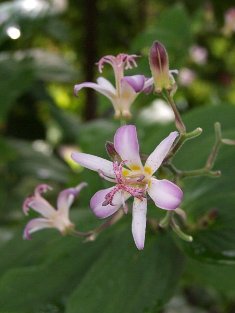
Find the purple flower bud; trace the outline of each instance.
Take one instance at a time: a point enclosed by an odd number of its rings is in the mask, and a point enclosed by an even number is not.
[[[154,68],[155,66],[156,70],[161,71],[165,67],[169,68],[168,56],[165,48],[160,42],[156,41],[155,41],[152,46],[150,50],[150,63]]]
[[[114,144],[112,142],[108,141],[107,141],[105,145],[105,146],[107,153],[112,161],[116,161],[121,162],[121,158],[117,152],[114,147]]]
[[[150,50],[149,59],[150,67],[154,80],[155,90],[158,94],[159,93],[164,89],[170,90],[172,89],[172,85],[170,77],[169,66],[168,56],[167,52],[165,48],[160,42],[156,41],[155,41],[152,46]]]

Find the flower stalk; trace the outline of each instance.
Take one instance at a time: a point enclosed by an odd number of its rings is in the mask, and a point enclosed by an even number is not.
[[[214,123],[215,135],[215,141],[204,167],[203,168],[189,171],[183,171],[176,168],[171,162],[172,159],[185,142],[189,139],[194,138],[201,134],[202,130],[200,127],[196,129],[190,133],[182,134],[178,141],[164,161],[163,166],[169,169],[177,181],[184,178],[191,177],[201,176],[218,177],[221,175],[221,171],[218,170],[214,171],[212,170],[214,166],[217,157],[222,144],[226,144],[229,145],[233,144],[234,140],[227,139],[223,139],[222,135],[221,126],[219,122]]]
[[[166,229],[170,227],[178,236],[179,237],[185,241],[190,242],[194,241],[193,240],[193,237],[189,235],[188,235],[182,231],[180,227],[176,222],[174,218],[174,213],[177,213],[176,210],[174,211],[168,211],[163,219],[160,221],[159,226],[162,228]]]
[[[92,230],[86,232],[82,232],[74,229],[70,234],[77,237],[82,237],[86,239],[86,241],[94,241],[99,234],[103,231],[116,223],[122,218],[124,214],[124,210],[118,210],[113,216],[107,220],[102,224],[96,228]]]
[[[188,242],[192,242],[193,241],[193,237],[189,235],[184,233],[179,226],[172,217],[171,222],[171,227],[172,229],[178,236],[179,237],[183,240]]]
[[[165,161],[163,162],[167,163],[170,159],[174,157],[178,151],[179,151],[186,141],[193,139],[201,135],[202,131],[203,131],[202,128],[199,127],[194,130],[193,131],[180,134],[179,138],[177,142],[173,148],[171,150],[165,159]]]
[[[208,158],[206,163],[205,168],[206,169],[210,170],[213,167],[217,156],[220,148],[222,144],[222,137],[221,126],[219,122],[217,122],[214,124],[215,136],[215,142],[211,152]]]
[[[165,217],[159,222],[159,226],[162,228],[167,228],[170,224],[172,217],[174,213],[175,212],[169,211],[165,214]]]
[[[186,127],[182,119],[177,107],[175,103],[172,95],[170,91],[167,91],[163,93],[162,92],[163,96],[170,105],[174,113],[175,117],[175,123],[176,127],[180,134],[185,134],[186,132]]]

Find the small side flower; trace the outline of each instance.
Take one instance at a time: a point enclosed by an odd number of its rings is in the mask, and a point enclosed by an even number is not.
[[[235,31],[235,7],[231,7],[225,12],[225,16],[224,17],[225,21],[223,29],[222,29],[225,36],[231,36]]]
[[[80,192],[87,185],[86,183],[82,183],[77,186],[73,188],[69,188],[64,190],[59,193],[57,200],[57,208],[55,208],[41,195],[49,190],[53,190],[51,186],[45,184],[41,184],[36,187],[33,195],[26,198],[23,204],[23,212],[27,216],[30,209],[42,215],[42,217],[36,218],[29,221],[26,226],[24,230],[23,239],[31,239],[31,234],[39,230],[46,228],[55,228],[63,235],[64,235],[70,232],[74,229],[74,224],[70,221],[69,216],[69,210],[76,197]]]
[[[111,102],[114,108],[115,114],[115,118],[122,118],[126,119],[131,118],[130,108],[132,104],[135,100],[139,93],[143,92],[147,92],[150,90],[152,83],[152,79],[147,79],[144,75],[140,75],[124,76],[125,70],[130,69],[137,67],[136,58],[139,56],[135,55],[130,55],[121,53],[116,56],[108,55],[101,58],[97,64],[100,73],[102,73],[104,65],[108,64],[112,67],[114,75],[115,81],[115,85],[103,77],[98,77],[97,83],[90,82],[86,82],[78,84],[74,86],[74,92],[76,96],[82,88],[91,88],[97,91],[108,98]]]

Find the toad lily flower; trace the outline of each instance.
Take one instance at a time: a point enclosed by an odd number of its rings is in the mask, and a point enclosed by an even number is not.
[[[47,200],[42,197],[42,193],[52,189],[49,185],[44,184],[38,185],[35,189],[34,195],[30,196],[24,201],[23,208],[23,212],[27,215],[30,208],[35,211],[41,214],[43,218],[36,218],[29,221],[24,230],[24,239],[31,239],[30,234],[39,230],[46,228],[55,228],[59,230],[63,234],[70,232],[74,227],[74,226],[69,219],[69,210],[75,198],[79,193],[81,189],[87,185],[86,183],[80,183],[77,187],[73,188],[69,188],[64,190],[59,193],[57,201],[57,209],[53,208]]]
[[[173,210],[177,208],[182,200],[183,192],[177,185],[165,179],[159,180],[153,176],[162,163],[172,146],[179,133],[173,132],[158,145],[152,153],[148,157],[143,167],[139,153],[139,148],[136,127],[132,125],[127,125],[119,128],[116,132],[114,138],[114,148],[122,161],[118,162],[114,160],[114,162],[95,156],[83,153],[73,152],[72,157],[76,162],[85,167],[98,172],[100,176],[109,181],[115,183],[114,187],[98,191],[91,199],[90,204],[92,210],[97,217],[101,218],[105,218],[112,215],[121,207],[126,211],[127,207],[125,201],[133,195],[134,199],[132,214],[132,232],[136,246],[139,250],[144,248],[146,222],[147,202],[147,192],[159,208],[167,210]]]
[[[115,117],[118,118],[122,117],[127,118],[131,118],[130,107],[131,105],[141,91],[148,92],[149,88],[152,84],[153,80],[151,79],[147,79],[142,75],[124,76],[124,70],[133,68],[137,66],[135,59],[139,56],[136,55],[130,55],[121,53],[116,56],[108,55],[101,58],[97,65],[101,74],[105,63],[110,64],[113,68],[115,79],[115,87],[107,80],[103,77],[99,77],[97,80],[97,83],[90,82],[86,82],[79,84],[75,85],[74,90],[76,96],[80,90],[85,87],[91,88],[99,92],[108,98],[112,102],[115,112]]]

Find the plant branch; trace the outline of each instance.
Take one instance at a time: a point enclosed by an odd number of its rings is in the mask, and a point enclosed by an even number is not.
[[[72,235],[76,236],[77,237],[82,237],[86,238],[87,241],[91,241],[95,240],[95,239],[99,233],[111,226],[117,222],[122,218],[124,214],[124,210],[119,209],[112,217],[96,228],[87,232],[83,232],[75,230],[72,231]]]
[[[201,127],[196,129],[190,133],[182,134],[179,140],[175,146],[169,154],[164,162],[163,166],[169,169],[174,176],[176,180],[178,179],[182,179],[188,177],[204,176],[217,177],[221,175],[220,171],[212,171],[217,156],[220,148],[223,142],[221,130],[221,126],[219,122],[216,122],[214,126],[215,130],[215,141],[211,151],[207,159],[206,163],[204,167],[199,169],[187,171],[183,171],[176,168],[170,161],[174,156],[179,149],[181,148],[185,141],[199,135],[202,131]]]
[[[164,92],[166,93],[162,93],[163,96],[170,105],[174,113],[175,117],[175,123],[176,127],[181,135],[186,133],[186,127],[183,121],[175,103],[173,98],[169,91]]]

